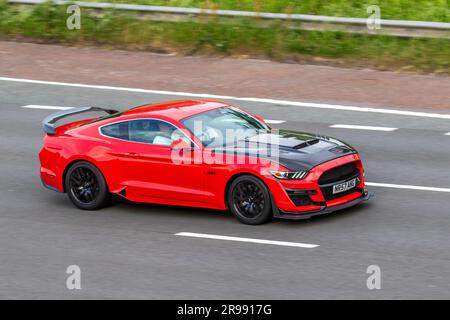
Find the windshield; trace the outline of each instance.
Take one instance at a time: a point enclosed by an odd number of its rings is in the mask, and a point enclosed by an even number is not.
[[[189,130],[202,142],[205,147],[215,147],[233,144],[237,141],[244,140],[261,133],[268,133],[271,129],[260,121],[244,112],[234,108],[219,108],[195,115],[182,121],[183,125]]]

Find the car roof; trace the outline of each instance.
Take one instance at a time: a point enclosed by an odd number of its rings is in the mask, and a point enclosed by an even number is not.
[[[179,121],[185,118],[207,111],[219,108],[231,106],[230,105],[222,102],[210,100],[175,100],[177,101],[172,101],[155,104],[147,104],[133,108],[122,113],[123,116],[135,115],[136,117],[147,116],[163,116],[168,117],[176,121]]]

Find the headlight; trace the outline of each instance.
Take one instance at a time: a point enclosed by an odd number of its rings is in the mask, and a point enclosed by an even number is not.
[[[283,180],[300,180],[304,178],[307,174],[309,172],[303,171],[269,171],[275,178]]]

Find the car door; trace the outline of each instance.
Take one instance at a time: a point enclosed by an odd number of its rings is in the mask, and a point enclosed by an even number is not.
[[[123,183],[126,187],[126,197],[131,200],[137,201],[182,204],[183,203],[207,203],[211,197],[210,193],[205,190],[204,182],[205,168],[203,163],[180,163],[179,158],[175,162],[173,157],[174,151],[171,147],[172,142],[183,133],[172,124],[162,119],[137,119],[128,121],[129,136],[127,141],[119,146],[118,155],[121,159],[121,173]],[[189,158],[194,149],[181,151],[182,158]]]

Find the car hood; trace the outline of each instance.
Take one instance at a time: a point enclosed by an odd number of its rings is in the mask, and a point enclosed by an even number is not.
[[[248,156],[258,156],[276,162],[292,171],[307,171],[320,164],[338,158],[351,154],[356,153],[355,149],[346,143],[331,137],[311,134],[307,133],[288,130],[273,130],[269,133],[262,133],[251,137],[245,140],[238,141],[235,145],[228,145],[222,148],[215,148],[216,151],[223,151],[227,153],[231,153],[244,154]]]

